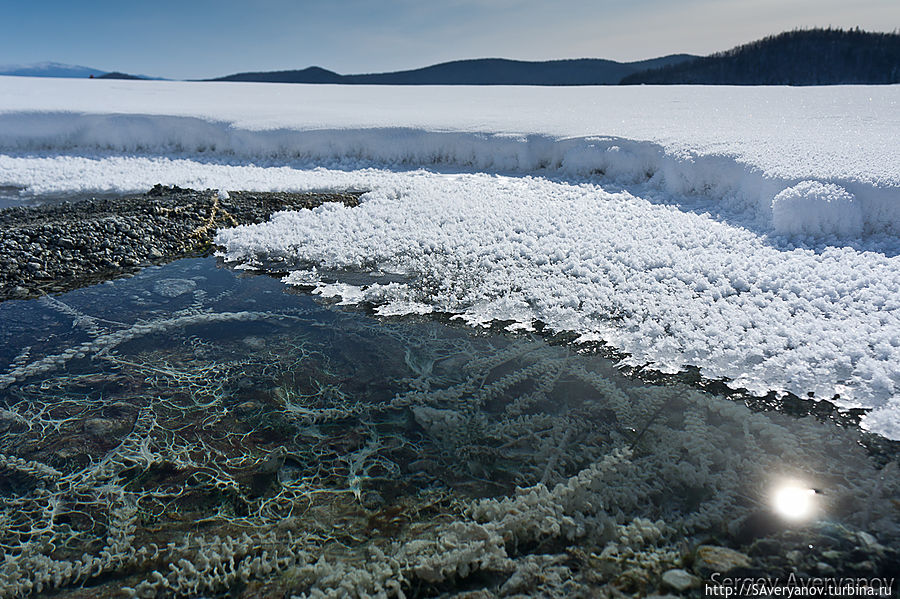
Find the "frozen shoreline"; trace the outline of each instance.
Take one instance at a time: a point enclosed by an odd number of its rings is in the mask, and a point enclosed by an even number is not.
[[[0,210],[0,252],[5,258],[0,264],[0,302],[10,299],[21,299],[69,290],[122,276],[149,265],[166,263],[178,258],[208,251],[217,227],[263,222],[279,210],[311,208],[327,201],[339,201],[355,206],[358,195],[346,194],[235,193],[218,196],[214,190],[199,191],[158,186],[139,196],[93,199]]]
[[[870,430],[900,439],[900,314],[896,304],[900,280],[900,146],[894,131],[900,129],[900,87],[772,88],[681,87],[669,88],[393,88],[149,82],[30,81],[8,78],[0,94],[0,186],[27,188],[25,194],[128,192],[162,183],[197,188],[307,191],[368,189],[358,210],[323,208],[307,213],[282,213],[268,223],[220,232],[229,259],[254,264],[280,260],[283,264],[400,272],[410,285],[352,291],[388,314],[437,310],[454,313],[474,324],[500,320],[527,327],[534,321],[605,342],[651,368],[671,372],[693,364],[709,379],[725,378],[756,393],[775,391],[838,399],[843,408],[874,408],[862,423]]]

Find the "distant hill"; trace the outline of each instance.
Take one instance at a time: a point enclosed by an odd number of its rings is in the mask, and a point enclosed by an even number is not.
[[[534,62],[492,58],[454,61],[412,70],[369,74],[343,75],[318,67],[310,67],[302,70],[241,73],[209,80],[214,81],[251,81],[255,82],[406,85],[585,85],[616,84],[625,76],[642,70],[675,64],[696,58],[692,55],[681,54],[628,63],[599,59],[581,59]]]
[[[705,57],[632,74],[623,78],[621,84],[700,84],[723,85],[799,85],[864,84],[887,84],[900,83],[900,33],[871,33],[858,30],[829,29],[793,30]]]
[[[209,79],[204,81],[273,82],[282,83],[343,83],[344,76],[322,68],[313,66],[300,70],[273,71],[267,72],[248,72],[235,74],[213,79]]]
[[[146,77],[133,75],[116,71],[113,72],[105,73],[94,78],[103,79],[109,79],[132,80],[144,80],[149,79]]]
[[[42,77],[58,77],[81,78],[88,78],[92,75],[96,77],[103,75],[105,71],[77,65],[72,65],[53,62],[41,62],[41,63],[14,65],[4,65],[0,66],[0,75]]]
[[[526,61],[492,58],[453,61],[405,71],[344,75],[316,66],[294,70],[237,73],[204,81],[234,81],[321,84],[418,85],[535,85],[539,86],[641,84],[778,85],[881,84],[900,84],[900,33],[877,33],[827,28],[792,31],[772,36],[705,57],[681,54],[634,62],[620,62],[602,59],[580,59],[541,61]],[[157,79],[149,76],[103,71],[83,66],[46,62],[33,64],[0,66],[0,75],[121,79]]]
[[[151,77],[143,75],[133,75],[116,71],[110,72],[83,66],[51,62],[17,65],[8,65],[0,66],[0,75],[13,76],[71,78],[123,79],[130,80],[161,80],[161,78]]]

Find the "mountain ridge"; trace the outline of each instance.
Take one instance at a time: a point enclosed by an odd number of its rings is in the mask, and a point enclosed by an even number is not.
[[[500,58],[461,59],[408,70],[344,75],[318,66],[292,70],[243,72],[196,81],[226,82],[231,81],[317,84],[380,85],[518,85],[563,86],[655,84],[766,85],[900,84],[900,30],[889,33],[867,32],[859,29],[811,28],[784,32],[706,56],[675,54],[640,61],[624,62],[595,58],[563,59],[543,61],[528,61]],[[118,79],[154,79],[158,78],[53,62],[0,66],[0,75]]]
[[[315,66],[297,70],[245,72],[204,80],[209,81],[222,81],[397,85],[615,85],[625,76],[643,69],[672,64],[697,58],[687,54],[675,54],[657,58],[626,63],[603,59],[584,58],[543,61],[526,61],[498,58],[465,59],[445,62],[414,69],[387,72],[343,75]]]
[[[47,61],[43,62],[24,64],[12,64],[0,65],[0,75],[39,77],[64,78],[87,78],[91,76],[97,77],[106,73],[106,71],[80,65],[75,65]]]

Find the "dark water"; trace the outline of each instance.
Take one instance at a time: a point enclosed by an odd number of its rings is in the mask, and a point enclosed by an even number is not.
[[[23,200],[20,194],[25,189],[21,187],[5,185],[0,185],[0,209],[8,208],[13,206],[22,205]]]
[[[0,210],[13,207],[28,207],[49,204],[56,204],[66,202],[74,202],[91,199],[116,198],[122,195],[112,192],[100,193],[71,193],[55,195],[51,194],[32,195],[26,188],[12,185],[0,185]]]
[[[37,584],[75,594],[82,584],[101,596],[127,586],[142,594],[287,594],[348,588],[371,593],[395,586],[411,597],[478,589],[499,596],[521,592],[554,596],[591,596],[611,589],[640,595],[673,590],[664,573],[683,568],[696,594],[715,571],[772,576],[889,576],[898,563],[900,478],[895,457],[866,451],[859,430],[776,413],[754,413],[739,403],[678,385],[650,386],[629,380],[609,361],[535,338],[482,332],[426,318],[377,319],[360,310],[337,309],[266,276],[243,275],[216,265],[215,259],[192,259],[146,270],[136,276],[51,298],[0,303],[0,552],[0,596],[25,594]],[[231,555],[216,570],[213,555]]]

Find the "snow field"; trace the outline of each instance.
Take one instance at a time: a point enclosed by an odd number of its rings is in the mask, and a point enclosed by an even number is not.
[[[21,155],[62,152],[92,157],[99,152],[192,157],[248,163],[316,162],[401,167],[440,166],[479,171],[557,176],[599,176],[622,184],[647,183],[666,194],[702,196],[721,203],[757,226],[781,234],[844,238],[876,233],[900,234],[900,145],[894,132],[900,129],[900,86],[856,86],[821,88],[763,88],[698,86],[537,88],[529,87],[456,87],[324,86],[267,84],[103,81],[0,77],[0,151]],[[807,181],[832,186],[852,204],[852,226],[835,216],[835,205],[816,192],[775,212],[774,197]],[[0,185],[23,185],[19,173],[0,170]],[[93,180],[80,183],[80,187],[120,185],[116,191],[136,191],[121,184]]]

